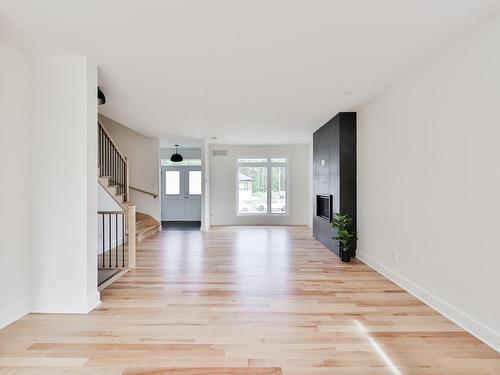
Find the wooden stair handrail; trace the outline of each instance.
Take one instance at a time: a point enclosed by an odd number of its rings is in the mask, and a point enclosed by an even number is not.
[[[109,214],[126,215],[127,213],[127,211],[99,211],[96,213],[101,214]]]
[[[129,190],[130,189],[146,194],[154,197],[154,199],[158,198],[158,194],[146,191],[132,186],[129,186]]]
[[[127,158],[123,155],[114,141],[105,128],[102,124],[100,120],[98,120],[98,125],[103,131],[109,140],[120,156],[125,162],[126,164],[127,162]]]

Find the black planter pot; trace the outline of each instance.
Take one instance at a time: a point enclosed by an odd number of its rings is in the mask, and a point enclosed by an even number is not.
[[[340,249],[340,253],[341,261],[344,262],[350,262],[351,258],[350,252],[347,250]]]

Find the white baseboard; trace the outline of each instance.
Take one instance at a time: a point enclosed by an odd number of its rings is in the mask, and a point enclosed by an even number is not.
[[[0,329],[1,329],[21,318],[30,312],[29,305],[29,303],[23,303],[16,306],[14,306],[7,311],[1,314],[0,317]]]
[[[90,312],[95,308],[101,303],[100,297],[100,293],[98,292],[96,292],[93,296],[89,297],[87,303],[88,308],[88,312]]]
[[[71,309],[65,308],[58,311],[55,308],[55,311],[51,311],[43,309],[31,309],[29,303],[25,303],[13,307],[0,315],[0,329],[1,329],[7,326],[31,312],[42,313],[83,313],[77,309]],[[100,293],[96,292],[93,296],[88,299],[87,304],[88,308],[87,313],[91,311],[101,303],[100,298]]]
[[[52,314],[87,314],[100,303],[100,294],[98,293],[86,299],[86,301],[76,301],[72,304],[68,304],[66,300],[54,299],[50,301],[46,299],[40,300],[33,300],[32,303],[31,313]]]
[[[436,296],[408,279],[365,254],[364,252],[357,250],[356,257],[363,262],[426,304],[431,307],[456,324],[498,352],[500,352],[500,334]]]

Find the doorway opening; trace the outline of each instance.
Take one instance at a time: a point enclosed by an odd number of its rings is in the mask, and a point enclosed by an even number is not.
[[[162,161],[161,176],[162,193],[161,200],[161,209],[162,229],[167,231],[172,230],[200,230],[201,222],[201,202],[202,184],[201,159],[188,159],[178,163],[173,163],[169,161]]]

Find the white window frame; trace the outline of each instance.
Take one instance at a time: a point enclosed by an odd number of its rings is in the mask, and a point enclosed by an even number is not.
[[[235,194],[236,192],[235,200],[236,216],[289,216],[289,168],[288,164],[289,158],[285,156],[238,156],[236,160],[236,173]],[[266,192],[267,196],[267,212],[259,213],[245,213],[239,212],[239,167],[267,167],[267,188]],[[272,167],[285,167],[286,179],[286,211],[283,213],[272,213],[272,209],[271,205],[272,201]],[[243,158],[264,158],[268,160],[264,163],[253,162],[255,163],[238,162]],[[279,162],[270,162],[274,158],[280,158],[285,159],[285,163]]]

